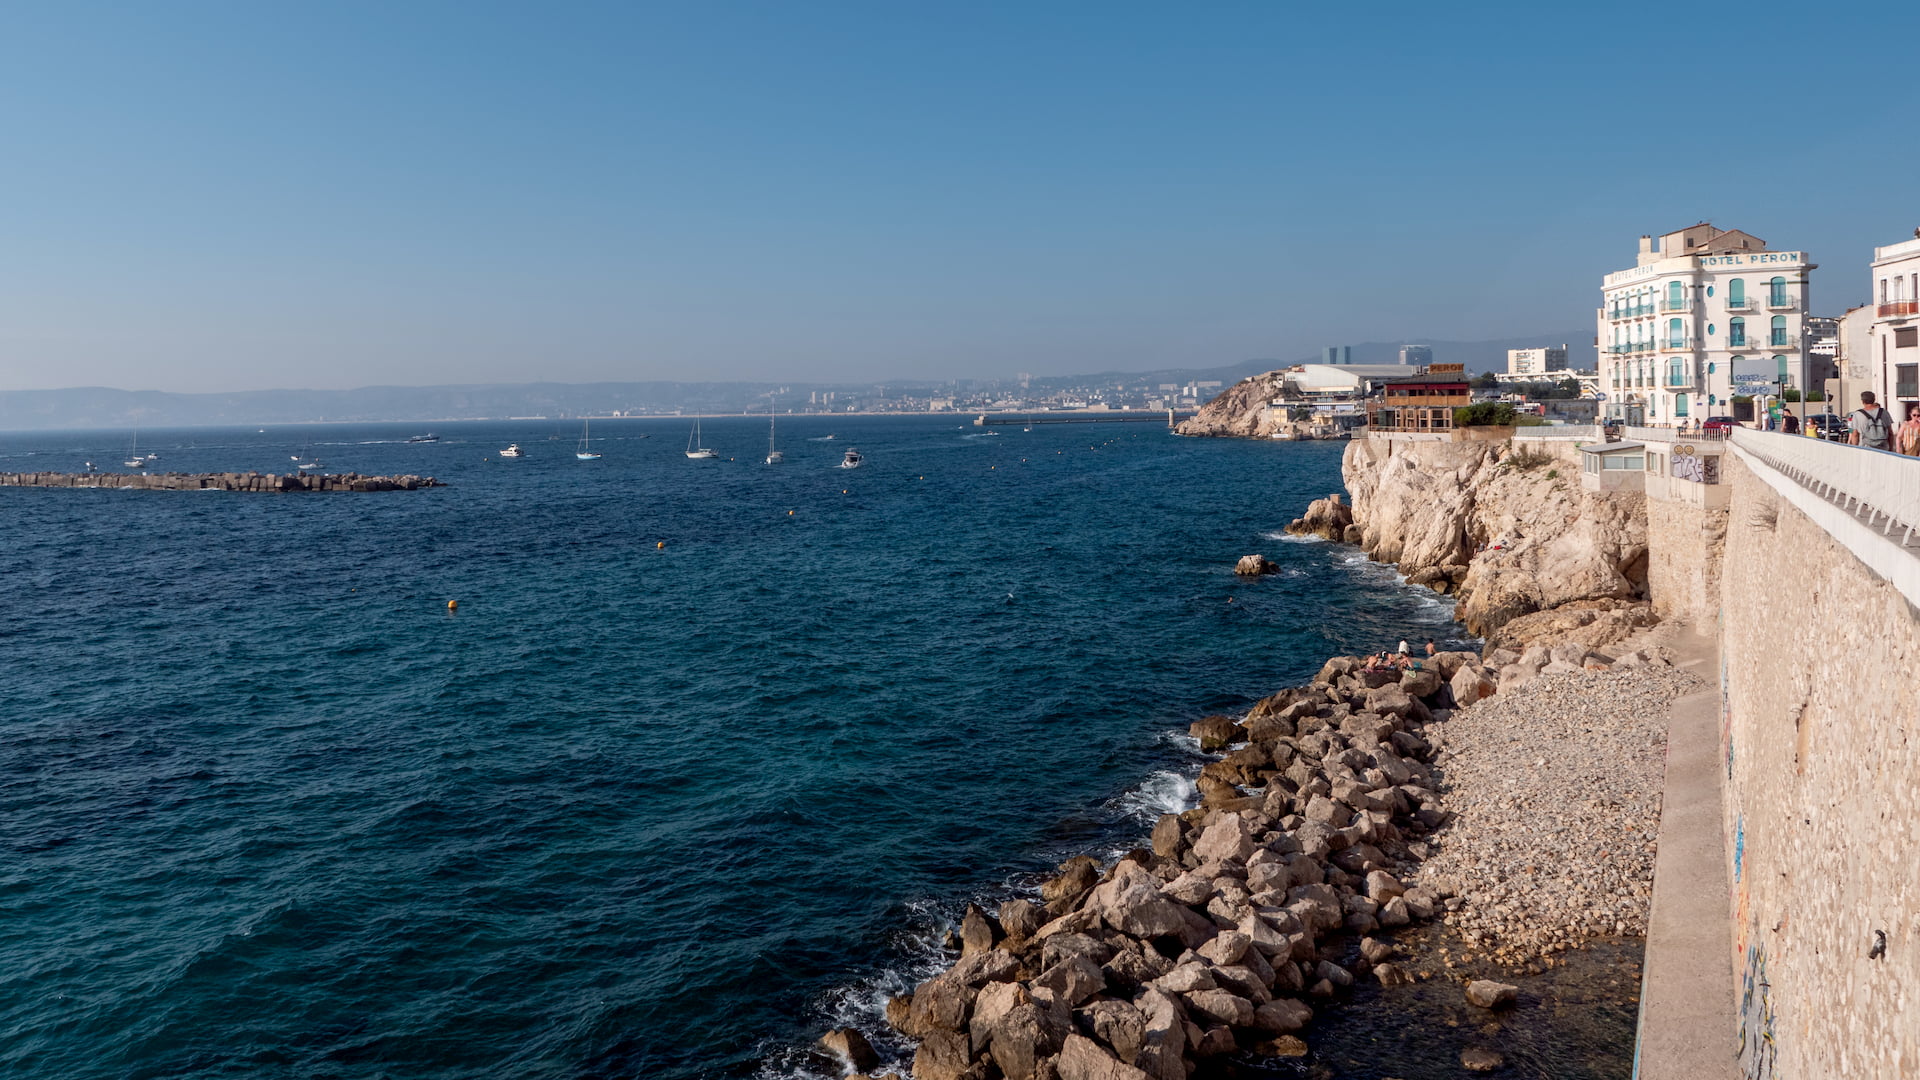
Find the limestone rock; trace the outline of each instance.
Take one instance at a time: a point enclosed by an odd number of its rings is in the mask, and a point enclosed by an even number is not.
[[[1222,715],[1210,715],[1195,721],[1190,725],[1190,734],[1200,741],[1201,750],[1209,752],[1220,749],[1239,739],[1242,735],[1238,726],[1230,717]]]
[[[998,918],[1007,935],[1009,947],[1016,947],[1034,935],[1046,921],[1044,910],[1030,901],[1016,898],[1005,902],[999,907]]]
[[[1482,1048],[1469,1048],[1461,1052],[1461,1065],[1471,1072],[1491,1072],[1504,1066],[1505,1062],[1503,1055],[1493,1050]]]
[[[1058,1064],[1059,1080],[1148,1080],[1148,1074],[1139,1068],[1121,1062],[1093,1040],[1078,1034],[1070,1034],[1065,1038]]]
[[[1210,862],[1231,859],[1244,860],[1252,853],[1254,845],[1252,828],[1239,814],[1225,816],[1205,830],[1193,846],[1194,855],[1203,861]]]
[[[961,924],[960,934],[963,957],[971,956],[991,949],[994,944],[994,929],[984,913],[976,904],[968,903]]]
[[[1465,991],[1468,1002],[1477,1007],[1485,1009],[1495,1009],[1513,1005],[1517,1000],[1518,986],[1486,980],[1475,980],[1468,984]]]
[[[1083,1013],[1095,1036],[1124,1064],[1133,1064],[1145,1040],[1146,1017],[1130,1003],[1114,1000],[1100,1000],[1089,1005]]]
[[[1106,987],[1103,971],[1085,956],[1073,955],[1056,963],[1032,981],[1032,986],[1053,991],[1056,1000],[1070,1007],[1077,1005]]]
[[[912,1074],[915,1080],[960,1080],[966,1073],[972,1060],[967,1037],[958,1033],[943,1030],[930,1032],[922,1037],[913,1059]]]
[[[1305,1028],[1313,1016],[1311,1008],[1304,1003],[1290,998],[1277,998],[1259,1006],[1255,1011],[1254,1026],[1262,1030],[1276,1034],[1290,1034]]]
[[[858,1029],[848,1027],[831,1030],[818,1041],[822,1047],[846,1062],[857,1072],[867,1072],[879,1066],[880,1058],[864,1035]]]
[[[1281,568],[1261,554],[1249,554],[1241,557],[1235,565],[1235,574],[1243,576],[1259,576],[1278,572]]]

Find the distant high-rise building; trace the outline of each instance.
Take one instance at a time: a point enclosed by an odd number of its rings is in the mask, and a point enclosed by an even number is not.
[[[1323,363],[1330,365],[1347,365],[1352,363],[1351,352],[1351,346],[1327,346],[1323,351]]]
[[[1563,346],[1508,350],[1507,372],[1509,376],[1539,375],[1568,369],[1567,346]]]
[[[1430,346],[1420,345],[1402,345],[1399,351],[1399,364],[1404,365],[1427,365],[1432,363],[1432,350]]]

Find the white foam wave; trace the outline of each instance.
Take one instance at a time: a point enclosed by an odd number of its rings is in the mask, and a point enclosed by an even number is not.
[[[1170,770],[1162,770],[1149,774],[1140,784],[1109,801],[1110,808],[1144,825],[1152,825],[1162,814],[1182,812],[1197,805],[1198,795],[1194,779]]]
[[[1323,543],[1328,542],[1325,537],[1317,534],[1292,534],[1279,530],[1262,532],[1261,537],[1279,542],[1308,544]]]

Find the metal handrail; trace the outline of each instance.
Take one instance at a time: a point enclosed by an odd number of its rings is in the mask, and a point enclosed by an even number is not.
[[[1661,300],[1659,309],[1663,312],[1687,312],[1693,309],[1692,297],[1684,297],[1678,301],[1667,299]]]
[[[1766,307],[1771,310],[1797,310],[1798,302],[1796,297],[1789,295],[1788,296],[1778,297],[1769,296],[1766,303]]]
[[[1827,501],[1847,511],[1907,549],[1915,548],[1915,533],[1920,530],[1920,459],[1821,439],[1741,428],[1732,433],[1734,444],[1773,469],[1789,477]]]
[[[1749,297],[1734,298],[1728,297],[1725,305],[1728,311],[1741,311],[1752,310],[1755,305],[1753,298]]]

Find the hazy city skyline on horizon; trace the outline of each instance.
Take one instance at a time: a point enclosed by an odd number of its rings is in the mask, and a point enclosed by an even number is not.
[[[1398,7],[1353,14],[1235,6],[1174,15],[1140,4],[1102,8],[1098,19],[1006,6],[946,10],[748,5],[709,10],[347,6],[277,13],[191,4],[142,11],[51,8],[18,17],[0,51],[0,122],[15,166],[0,280],[0,390],[101,386],[181,392],[549,381],[879,381],[1220,367],[1263,356],[1290,363],[1338,342],[1502,339],[1591,321],[1599,276],[1630,261],[1635,238],[1709,220],[1812,255],[1814,307],[1829,315],[1866,300],[1869,250],[1911,236],[1916,212],[1899,201],[1920,153],[1876,133],[1899,72],[1852,59],[1859,47],[1838,20],[1796,17],[1791,81],[1758,59],[1677,77],[1632,21]],[[1661,37],[1712,41],[1723,56],[1777,55],[1779,23],[1675,8]],[[1655,117],[1718,115],[1681,124],[1671,158],[1652,150]],[[1920,15],[1888,5],[1876,28],[1920,27]],[[1778,162],[1779,168],[1686,168],[1704,160]]]

